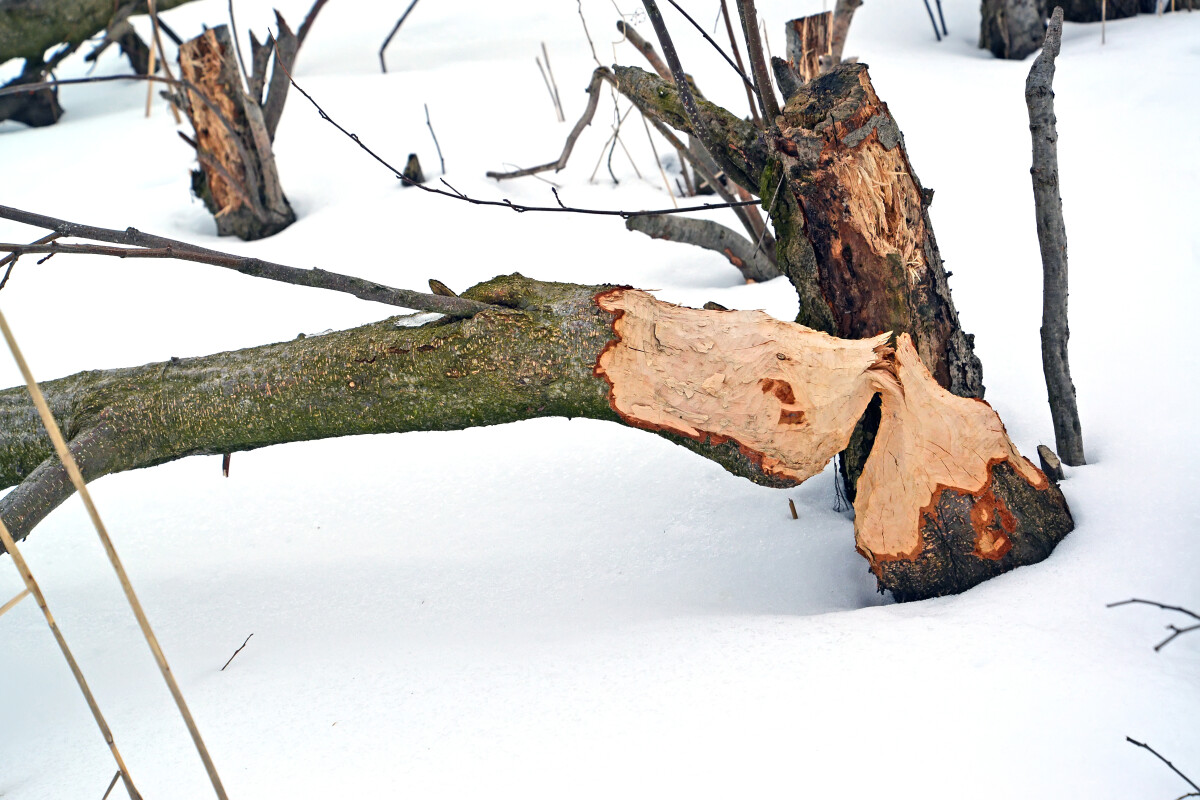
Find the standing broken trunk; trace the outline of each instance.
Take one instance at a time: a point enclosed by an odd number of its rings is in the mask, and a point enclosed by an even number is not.
[[[184,90],[188,100],[182,105],[197,135],[193,142],[201,168],[192,173],[192,188],[216,219],[218,235],[235,235],[244,240],[260,239],[278,233],[297,219],[281,187],[272,150],[272,136],[259,103],[245,92],[228,28],[220,25],[181,45],[179,54],[182,77],[205,96],[200,99],[192,89]]]

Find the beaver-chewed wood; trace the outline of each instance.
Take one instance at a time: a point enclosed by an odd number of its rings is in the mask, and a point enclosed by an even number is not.
[[[626,423],[711,444],[730,444],[773,481],[798,483],[820,472],[835,454],[845,448],[872,397],[880,395],[880,425],[856,489],[856,547],[867,559],[879,585],[905,600],[958,592],[1013,567],[1041,560],[1074,525],[1060,490],[1015,449],[995,411],[981,399],[958,397],[941,387],[925,367],[910,336],[886,333],[864,340],[841,339],[758,312],[701,311],[664,304],[642,291],[619,289],[598,296],[599,306],[615,313],[614,340],[598,359],[596,373],[609,382],[611,407]]]

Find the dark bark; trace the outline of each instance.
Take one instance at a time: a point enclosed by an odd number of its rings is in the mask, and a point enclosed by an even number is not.
[[[1065,21],[1076,22],[1101,22],[1102,0],[1055,0],[1054,4],[1063,8]],[[1141,0],[1105,0],[1106,4],[1105,12],[1107,19],[1116,19],[1134,16],[1141,12]]]
[[[981,0],[981,29],[979,46],[989,50],[998,58],[1019,60],[1038,50],[1042,44],[1048,13],[1047,0]]]
[[[628,219],[626,223],[628,229],[643,233],[650,237],[694,245],[720,253],[743,274],[747,281],[758,282],[769,280],[781,274],[778,269],[753,241],[749,241],[732,230],[711,220],[674,216],[645,216]]]
[[[115,16],[148,13],[145,1],[116,3],[112,0],[11,0],[0,4],[0,64],[14,58],[39,61],[47,50],[57,44],[79,45],[105,30]],[[156,7],[159,12],[181,5],[189,0],[157,0]]]
[[[1043,367],[1055,432],[1057,453],[1065,464],[1076,466],[1086,463],[1074,388],[1070,373],[1068,354],[1068,272],[1067,241],[1061,201],[1057,153],[1057,136],[1052,87],[1055,68],[1055,58],[1060,50],[1063,19],[1061,9],[1056,9],[1047,32],[1043,49],[1035,61],[1027,79],[1025,92],[1032,138],[1032,177],[1037,227],[1044,277],[1041,341]]]
[[[844,47],[853,16],[858,7],[862,5],[862,0],[837,0],[834,11],[830,69],[840,64],[842,60]]]
[[[57,90],[53,88],[41,88],[30,91],[0,96],[0,121],[10,119],[32,127],[43,127],[55,124],[64,112],[57,98]],[[2,86],[6,89],[27,84],[39,84],[45,79],[46,71],[40,60],[33,63],[28,62],[20,75]]]
[[[180,47],[180,65],[183,77],[206,96],[209,103],[203,103],[188,90],[184,109],[196,133],[195,144],[201,168],[193,173],[193,190],[215,217],[218,235],[235,235],[244,240],[264,238],[282,230],[295,221],[295,214],[281,188],[271,145],[271,135],[257,101],[245,93],[228,27],[219,25]],[[218,119],[211,106],[223,109],[224,120]]]

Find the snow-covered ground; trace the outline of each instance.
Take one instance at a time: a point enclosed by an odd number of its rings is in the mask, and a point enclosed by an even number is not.
[[[1144,607],[1104,608],[1131,595],[1200,607],[1195,318],[1200,257],[1200,12],[1110,22],[1104,48],[1098,26],[1067,25],[1056,80],[1063,190],[1072,272],[1072,362],[1089,460],[1062,484],[1079,526],[1049,559],[954,597],[899,606],[876,594],[827,472],[792,492],[759,488],[655,436],[605,423],[546,419],[496,428],[325,441],[236,454],[227,480],[212,456],[99,479],[93,491],[232,797],[470,797],[1175,798],[1188,787],[1125,735],[1148,742],[1200,781],[1200,634],[1152,651],[1171,615]],[[161,103],[144,119],[145,87],[113,84],[63,89],[66,117],[48,130],[0,124],[0,203],[94,224],[136,228],[301,266],[319,265],[414,289],[433,276],[457,289],[515,270],[541,279],[637,284],[675,302],[761,309],[791,319],[796,305],[785,281],[747,286],[721,257],[625,232],[619,220],[478,208],[404,189],[293,94],[277,137],[278,168],[300,220],[280,235],[252,244],[216,239],[211,219],[188,192],[189,154]],[[1039,361],[1040,270],[1031,200],[1023,63],[1000,62],[977,48],[978,0],[946,0],[949,39],[935,44],[922,3],[868,0],[856,15],[846,53],[861,56],[904,131],[915,170],[937,193],[931,211],[965,328],[976,334],[990,399],[1025,454],[1053,438]],[[301,54],[296,76],[333,116],[396,163],[415,150],[430,174],[438,164],[421,105],[428,103],[453,185],[474,195],[552,204],[548,185],[531,178],[496,186],[483,172],[550,160],[583,106],[592,62],[574,1],[420,3],[389,49],[389,74],[379,74],[375,50],[405,4],[329,3]],[[195,265],[61,256],[40,267],[22,260],[0,302],[40,378],[238,348],[379,319],[392,309]],[[211,797],[204,771],[76,498],[36,529],[23,548],[100,702],[136,781],[147,798]],[[100,797],[115,767],[35,605],[28,600],[0,619],[0,798]],[[621,208],[669,206],[640,123],[630,116],[622,135],[645,180],[622,154],[588,182],[613,114],[608,99],[556,182],[573,205]],[[710,98],[741,111],[746,103],[736,75],[668,10],[683,60]],[[582,2],[601,61],[642,64],[629,44],[616,46],[612,2]],[[817,0],[762,1],[773,53],[782,53],[784,20],[820,10]],[[164,15],[182,35],[225,19],[225,2],[200,0]],[[569,121],[558,124],[533,60],[545,40]],[[238,0],[238,23],[262,33],[273,20],[265,0]],[[20,590],[17,573],[0,557],[0,602]],[[30,241],[41,233],[3,223],[0,240]],[[308,0],[281,0],[280,10],[296,26]],[[0,387],[20,382],[14,366],[1,358]],[[687,3],[711,27],[716,2]],[[101,60],[97,74],[126,71],[114,54]],[[219,668],[251,632],[254,636],[225,672]]]

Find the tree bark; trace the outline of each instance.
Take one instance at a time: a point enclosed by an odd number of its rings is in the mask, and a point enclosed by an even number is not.
[[[77,46],[106,29],[119,8],[112,0],[20,0],[0,3],[0,64],[14,58],[40,61],[47,50],[59,43]],[[181,5],[190,0],[157,0],[156,7],[159,12]],[[130,14],[147,14],[146,2],[134,2]]]
[[[981,29],[979,46],[989,50],[998,58],[1020,60],[1039,49],[1043,39],[1048,13],[1045,0],[981,0]]]
[[[911,169],[897,123],[875,93],[865,64],[845,64],[799,88],[782,111],[779,126],[761,135],[752,125],[703,100],[697,105],[714,142],[722,142],[726,156],[760,196],[773,199],[771,213],[776,235],[776,261],[799,295],[798,323],[846,338],[864,338],[888,331],[908,333],[938,383],[959,397],[983,396],[982,368],[973,351],[973,338],[961,329],[927,210],[928,194]],[[689,122],[674,87],[641,70],[620,66],[615,70],[623,92],[668,124],[690,133]],[[859,430],[844,457],[848,494],[852,495],[874,437],[870,428]]]
[[[828,56],[831,50],[832,12],[823,12],[818,14],[791,20],[785,25],[787,60],[803,84],[810,81],[822,72],[821,59]]]
[[[1051,19],[1042,51],[1034,62],[1027,80],[1025,92],[1032,138],[1032,178],[1037,226],[1044,276],[1041,340],[1043,367],[1055,433],[1058,456],[1068,465],[1077,466],[1086,464],[1074,387],[1070,373],[1068,354],[1068,273],[1067,242],[1060,190],[1057,153],[1057,136],[1052,87],[1055,68],[1055,58],[1060,50],[1063,18],[1061,9],[1056,9]]]
[[[201,168],[193,172],[192,189],[214,216],[219,235],[235,235],[244,240],[264,238],[285,229],[297,218],[281,188],[271,145],[272,131],[268,129],[258,102],[245,93],[231,38],[227,26],[217,26],[180,46],[180,66],[184,79],[203,92],[211,104],[222,110],[222,117],[186,90],[187,99],[184,109],[196,133],[195,144]]]
[[[640,232],[652,238],[689,244],[721,253],[739,270],[748,282],[760,282],[778,277],[781,273],[755,242],[746,239],[727,227],[710,220],[685,217],[674,215],[632,217],[626,221],[627,229]]]
[[[853,16],[858,7],[862,5],[862,0],[837,0],[834,10],[830,69],[840,64],[842,60],[844,47]]]
[[[279,443],[367,433],[458,429],[546,416],[586,417],[621,422],[656,432],[760,484],[790,487],[817,473],[846,442],[865,405],[878,393],[884,410],[879,449],[867,467],[857,501],[856,542],[883,588],[904,600],[960,592],[1000,572],[1042,559],[1071,528],[1071,517],[1057,488],[1014,450],[993,410],[981,401],[955,398],[934,383],[905,335],[891,348],[885,335],[866,340],[842,340],[756,312],[703,311],[672,306],[636,290],[535,282],[515,274],[479,285],[463,296],[498,306],[465,320],[402,328],[394,318],[352,330],[201,358],[79,374],[42,385],[87,479],[198,454],[230,453]],[[72,491],[23,388],[0,391],[0,488],[20,484],[0,501],[0,515],[19,541]]]

